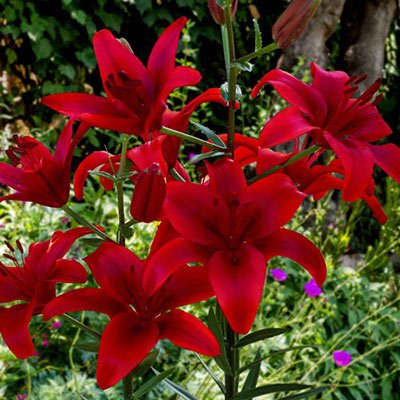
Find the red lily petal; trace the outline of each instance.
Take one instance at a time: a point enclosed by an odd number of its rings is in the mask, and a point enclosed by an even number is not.
[[[168,220],[163,220],[158,227],[157,231],[152,243],[149,255],[148,256],[148,260],[152,258],[153,256],[164,244],[180,237],[177,231],[171,225]]]
[[[83,227],[71,229],[65,232],[58,231],[54,233],[48,241],[35,243],[30,245],[28,255],[25,259],[25,264],[28,264],[37,274],[45,279],[49,270],[57,260],[62,258],[72,246],[77,239],[84,235],[92,233],[90,229]]]
[[[210,187],[225,199],[228,204],[234,199],[238,197],[241,193],[247,189],[247,185],[245,177],[241,167],[238,163],[228,158],[224,158],[212,164],[206,163],[208,172],[210,179]]]
[[[245,213],[247,203],[249,207],[247,222],[248,226],[246,232],[246,237],[248,240],[261,238],[270,234],[289,222],[301,204],[306,195],[298,190],[289,177],[281,173],[274,174],[258,181],[248,187],[248,189],[240,199],[239,199],[244,208]]]
[[[369,148],[373,155],[375,163],[381,168],[390,176],[395,180],[400,183],[400,148],[393,144],[389,143],[390,144],[378,145],[368,145]]]
[[[198,319],[192,315],[180,310],[173,310],[160,318],[160,322],[158,322],[160,333],[160,339],[166,338],[176,345],[183,348],[211,357],[215,357],[220,355],[220,349],[218,341],[209,329]]]
[[[258,175],[259,174],[287,161],[293,154],[286,154],[274,151],[269,149],[259,148],[257,161],[257,165],[256,170]]]
[[[23,180],[23,175],[24,173],[22,169],[10,165],[0,161],[0,183],[11,187],[16,190],[20,191],[24,189]]]
[[[199,302],[214,296],[214,292],[210,284],[206,268],[202,267],[191,267],[185,266],[180,268],[175,272],[169,278],[154,295],[151,301],[151,308],[154,312],[159,311],[160,313],[164,311],[169,310],[186,305]]]
[[[109,99],[89,94],[81,93],[64,93],[51,95],[42,98],[42,103],[58,112],[67,115],[73,119],[79,120],[85,122],[90,125],[97,126],[101,128],[119,131],[126,133],[137,133],[144,122],[120,101],[116,99]]]
[[[282,97],[292,105],[299,108],[303,112],[309,116],[313,121],[322,123],[326,117],[327,113],[327,104],[325,100],[316,89],[302,82],[288,73],[278,69],[273,69],[265,75],[263,77],[253,89],[251,93],[252,97],[255,97],[263,85],[270,83]]]
[[[92,272],[93,276],[96,281],[108,295],[124,303],[129,304],[132,302],[133,295],[132,293],[135,275],[142,269],[142,262],[134,253],[122,246],[115,243],[107,242],[103,242],[96,250],[84,259]]]
[[[199,262],[204,261],[204,254],[199,247],[185,239],[179,238],[169,242],[162,247],[152,256],[144,272],[143,279],[143,287],[147,293],[152,294],[166,281],[168,277],[181,267],[189,262]]]
[[[129,310],[129,306],[118,301],[108,295],[104,290],[97,288],[83,288],[67,292],[55,298],[44,307],[43,314],[43,319],[47,320],[53,317],[66,313],[85,310],[90,311],[94,311],[108,315],[110,318],[115,315]]]
[[[207,263],[211,284],[216,294],[217,300],[223,311],[230,325],[235,332],[242,334],[247,333],[250,329],[255,317],[262,294],[265,278],[265,262],[264,257],[257,248],[249,244],[245,244],[235,251],[224,250],[215,252]]]
[[[73,126],[74,120],[69,120],[62,131],[57,142],[57,145],[54,154],[54,159],[61,165],[65,163],[67,155],[71,146],[73,130]]]
[[[327,141],[343,164],[345,173],[345,180],[342,195],[343,201],[354,201],[360,198],[364,192],[369,182],[373,171],[374,159],[369,147],[362,142],[355,141],[350,139],[343,139],[339,140],[327,133],[324,136]]]
[[[78,262],[74,260],[59,259],[55,263],[51,269],[49,274],[46,281],[62,282],[67,283],[82,283],[86,282],[87,278],[87,273],[84,267]]]
[[[0,332],[6,344],[16,357],[23,359],[27,358],[33,355],[35,351],[34,346],[29,331],[29,325],[34,306],[34,303],[25,303],[16,305],[2,311],[0,318]]]
[[[200,73],[196,70],[192,68],[188,67],[179,66],[174,69],[169,76],[163,87],[162,91],[159,98],[162,99],[166,99],[170,93],[170,92],[179,87],[197,85],[195,84],[199,83],[202,77]]]
[[[145,357],[156,344],[159,337],[159,331],[157,325],[153,322],[142,322],[137,320],[132,312],[130,313],[122,313],[114,317],[106,327],[102,335],[98,356],[97,373],[97,379],[99,387],[103,390],[114,385],[122,379],[136,367]]]
[[[8,275],[9,267],[4,267],[6,276],[0,275],[0,303],[12,302],[12,301],[25,299],[28,300],[24,294],[19,287],[14,284],[12,279]],[[3,272],[3,268],[0,271]]]
[[[276,256],[288,257],[298,263],[306,269],[320,287],[326,279],[327,271],[324,259],[318,248],[308,239],[299,233],[285,229],[281,229],[271,235],[270,235],[263,241],[259,241],[256,245],[266,258],[268,260]]]
[[[113,97],[108,88],[106,82],[110,76],[116,76],[118,73],[123,72],[133,81],[138,80],[143,85],[150,100],[153,98],[154,88],[148,71],[142,63],[131,51],[112,35],[110,31],[104,29],[97,32],[93,38],[93,44],[101,75],[103,85],[108,97]]]
[[[364,195],[360,198],[365,201],[372,211],[375,217],[379,223],[383,225],[387,222],[388,218],[388,217],[383,208],[376,197],[377,196],[371,195]]]
[[[221,240],[221,236],[219,230],[223,232],[228,229],[226,222],[229,218],[229,211],[223,199],[217,193],[213,193],[210,189],[202,185],[190,183],[172,182],[167,183],[167,196],[164,203],[164,210],[168,219],[176,230],[185,237],[197,243],[205,245],[217,245]]]
[[[181,31],[187,22],[187,17],[180,17],[164,30],[155,44],[148,59],[147,68],[151,76],[157,91],[160,92],[168,81],[171,74],[173,73],[177,48]]]
[[[84,184],[89,174],[89,171],[95,169],[101,165],[108,163],[113,156],[112,154],[105,151],[98,151],[91,154],[84,159],[79,165],[75,173],[74,178],[74,192],[77,199],[80,200],[83,198],[83,190]],[[109,187],[105,189],[110,190]]]
[[[288,107],[277,113],[274,117],[269,120],[260,133],[260,141],[259,145],[262,147],[270,147],[287,142],[313,130],[317,127],[311,123],[298,108],[292,107]]]
[[[345,83],[349,80],[349,76],[345,72],[341,71],[327,71],[319,67],[316,63],[312,62],[311,65],[311,75],[313,78],[312,86],[321,94],[326,101],[328,105],[329,110],[336,110],[340,101],[344,98],[344,91],[346,90]]]

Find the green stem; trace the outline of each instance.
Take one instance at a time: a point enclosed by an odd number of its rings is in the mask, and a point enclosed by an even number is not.
[[[251,184],[278,171],[307,156],[313,153],[320,148],[318,147],[320,146],[314,145],[307,149],[297,154],[291,158],[285,163],[284,164],[275,166],[268,170],[263,172],[263,173],[252,178],[247,183]]]
[[[169,171],[170,175],[176,180],[182,182],[186,182],[185,180],[179,173],[175,168],[170,168]]]
[[[228,33],[226,27],[226,25],[221,25],[221,32],[223,48],[224,55],[224,59],[226,71],[226,76],[230,75],[229,74],[230,59],[229,50]]]
[[[101,338],[101,334],[79,321],[67,314],[64,314],[63,313],[62,318],[68,321],[80,329],[97,338]]]
[[[177,137],[188,141],[193,143],[207,147],[214,150],[226,151],[226,148],[209,142],[193,136],[170,128],[164,127],[163,126],[160,130],[161,133],[168,135]]]
[[[228,42],[228,50],[224,49],[224,53],[229,53],[229,66],[227,80],[228,78],[228,100],[229,104],[228,115],[228,150],[232,158],[234,158],[234,145],[235,123],[235,113],[236,91],[236,87],[238,71],[233,65],[235,57],[235,48],[233,26],[231,18],[231,1],[226,1],[225,8],[226,27]]]
[[[125,245],[125,237],[123,233],[123,229],[125,222],[124,202],[123,191],[124,182],[121,178],[116,183],[118,206],[119,227],[118,230],[118,243],[123,246]],[[125,136],[122,145],[120,162],[120,166],[117,174],[117,178],[120,178],[125,174],[126,159],[127,147],[128,149],[129,136]]]
[[[271,52],[277,49],[278,48],[277,44],[274,42],[256,51],[252,52],[247,55],[233,61],[236,63],[241,63],[246,62],[252,59]]]
[[[238,340],[238,335],[233,331],[225,317],[224,316],[225,322],[226,346],[226,352],[227,358],[231,368],[232,375],[225,373],[225,400],[229,400],[233,398],[238,392],[238,371],[240,366],[239,363],[239,348],[235,347],[235,345]]]
[[[25,361],[27,382],[26,384],[27,386],[27,398],[30,398],[31,394],[32,386],[32,380],[30,370],[29,362],[26,358]]]
[[[123,379],[123,396],[124,400],[132,400],[133,398],[133,372],[131,372],[124,378]]]
[[[91,230],[103,239],[107,241],[113,241],[111,238],[98,228],[92,224],[88,221],[81,215],[72,210],[69,206],[65,205],[61,207],[65,213],[72,217],[73,218],[79,223],[84,226],[85,226]]]

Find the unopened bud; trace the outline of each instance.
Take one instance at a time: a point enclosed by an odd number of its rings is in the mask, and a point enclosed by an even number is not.
[[[167,163],[168,169],[170,169],[174,168],[178,158],[180,148],[181,140],[176,137],[170,136],[166,136],[163,141],[162,143],[162,147],[161,148],[164,159]]]
[[[208,6],[211,14],[216,23],[220,25],[224,25],[226,22],[225,13],[224,8],[219,4],[221,4],[221,0],[208,0]],[[231,18],[231,20],[233,20],[236,13],[238,4],[238,0],[232,0],[230,8]]]
[[[272,29],[272,35],[273,39],[280,49],[285,49],[294,43],[305,29],[317,10],[322,0],[293,0],[274,25]]]
[[[162,208],[166,195],[166,183],[164,178],[161,174],[159,164],[153,164],[150,168],[140,173],[137,179],[131,202],[130,209],[131,216],[136,220],[142,222],[150,222],[160,219]]]

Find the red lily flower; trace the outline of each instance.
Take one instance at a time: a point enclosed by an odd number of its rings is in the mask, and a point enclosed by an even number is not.
[[[74,290],[58,297],[46,306],[44,313],[45,319],[67,312],[82,310],[91,310],[107,314],[110,320],[102,335],[98,356],[97,379],[100,388],[105,389],[115,384],[123,378],[139,364],[160,340],[166,338],[178,346],[209,356],[219,356],[219,344],[211,332],[203,323],[193,316],[175,308],[203,300],[214,295],[203,268],[189,267],[179,264],[177,270],[163,286],[150,296],[145,294],[142,284],[143,271],[146,265],[133,253],[124,247],[114,243],[103,243],[97,250],[85,259],[94,277],[100,288],[86,288]]]
[[[379,95],[374,102],[370,101],[381,84],[379,79],[357,99],[351,97],[358,88],[357,84],[364,78],[350,77],[345,73],[340,71],[327,72],[313,63],[311,65],[312,85],[307,85],[285,72],[277,69],[266,74],[255,87],[252,92],[252,97],[256,96],[262,86],[268,83],[274,86],[281,96],[291,104],[271,119],[262,130],[260,137],[260,147],[268,147],[276,145],[298,137],[306,133],[310,136],[311,142],[334,151],[343,164],[344,172],[343,201],[353,201],[361,197],[371,179],[374,163],[379,166],[397,181],[400,182],[400,149],[391,143],[379,146],[370,144],[387,136],[391,133],[391,129],[378,113],[376,106],[381,97]]]
[[[320,251],[307,239],[298,233],[280,228],[291,219],[306,195],[298,191],[287,176],[280,174],[268,177],[248,186],[242,170],[239,164],[229,159],[223,159],[213,164],[207,164],[209,175],[209,186],[190,183],[172,182],[167,183],[167,195],[164,205],[164,211],[173,228],[183,237],[171,240],[151,259],[144,276],[145,289],[150,293],[154,292],[176,268],[177,262],[202,262],[206,268],[218,301],[232,328],[239,333],[248,333],[256,314],[264,285],[266,269],[265,264],[270,258],[279,255],[286,256],[301,264],[321,286],[326,277],[326,267]]]
[[[307,194],[313,196],[314,200],[318,200],[325,196],[328,191],[333,190],[343,190],[344,184],[344,180],[338,177],[337,174],[344,175],[344,169],[340,160],[336,159],[332,161],[329,165],[313,165],[313,157],[309,159],[303,158],[279,170],[279,173],[285,173],[297,185],[298,189]],[[289,154],[285,154],[266,149],[260,148],[257,163],[257,173],[260,174],[276,166],[287,162],[295,153]],[[380,224],[385,224],[387,220],[387,216],[381,205],[375,195],[373,194],[375,189],[372,177],[367,188],[359,198],[366,202],[371,209]]]
[[[82,93],[70,93],[50,95],[41,100],[44,104],[57,111],[97,127],[114,130],[129,134],[139,135],[146,139],[152,130],[160,128],[162,116],[166,106],[166,100],[170,92],[176,88],[184,86],[197,84],[202,76],[194,69],[187,67],[175,67],[175,57],[180,33],[187,20],[184,16],[173,23],[163,32],[154,46],[148,60],[147,69],[136,56],[107,30],[102,30],[96,33],[93,38],[94,49],[99,66],[103,85],[108,98]]]
[[[82,123],[72,139],[73,121],[69,121],[60,135],[54,155],[42,144],[34,138],[26,136],[20,137],[16,137],[17,146],[13,146],[6,151],[13,165],[0,162],[0,183],[7,185],[16,190],[16,193],[1,197],[0,201],[7,200],[13,200],[28,201],[51,207],[61,207],[67,203],[69,197],[71,161],[75,147],[79,141],[86,132],[89,127]]]
[[[85,269],[78,261],[62,259],[78,238],[92,232],[86,228],[76,228],[66,232],[56,231],[49,240],[33,244],[29,247],[28,256],[23,260],[23,265],[19,265],[15,257],[10,257],[15,263],[14,267],[6,266],[0,262],[0,303],[13,302],[19,300],[24,302],[7,308],[0,307],[0,332],[9,349],[19,358],[26,358],[32,356],[35,351],[29,331],[29,323],[32,316],[41,314],[45,304],[54,298],[56,294],[56,282],[75,283],[86,282],[87,274]]]

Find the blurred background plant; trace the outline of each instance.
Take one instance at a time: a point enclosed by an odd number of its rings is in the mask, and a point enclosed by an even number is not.
[[[292,262],[278,258],[271,261],[270,269],[281,269],[289,276],[280,282],[269,274],[255,329],[266,327],[291,327],[291,331],[260,345],[261,371],[259,385],[277,382],[283,377],[287,381],[327,383],[332,388],[315,398],[347,400],[375,399],[396,400],[400,389],[400,314],[399,310],[400,234],[400,188],[390,180],[379,179],[379,195],[389,216],[388,224],[381,227],[363,203],[338,203],[334,194],[317,203],[310,202],[292,222],[321,248],[329,264],[329,278],[320,295],[312,298],[305,293],[306,275]],[[50,146],[54,144],[64,120],[40,104],[39,98],[47,94],[68,91],[101,92],[101,83],[90,39],[96,30],[106,27],[129,41],[138,57],[145,60],[160,31],[170,22],[183,14],[190,18],[181,41],[178,63],[197,67],[204,77],[198,87],[174,92],[170,99],[170,108],[178,109],[201,90],[222,84],[224,74],[219,31],[210,16],[204,0],[96,0],[89,2],[61,0],[50,5],[48,1],[7,0],[0,5],[0,94],[1,150],[7,148],[13,133],[31,134]],[[24,362],[15,359],[0,341],[0,399],[120,399],[120,387],[101,392],[95,384],[95,357],[87,335],[61,320],[45,323],[37,319],[32,324],[38,355]],[[387,31],[378,44],[385,54],[382,68],[384,100],[380,104],[380,111],[396,133],[391,140],[399,142],[399,32],[392,1],[377,1],[336,0],[322,3],[336,8],[328,29],[319,32],[321,64],[333,68],[347,68],[348,73],[363,69],[351,62],[350,47],[363,42],[363,25],[371,14],[368,4],[373,3],[384,11]],[[251,73],[241,73],[240,81],[245,97],[238,115],[238,126],[243,133],[256,136],[268,117],[285,105],[274,94],[249,102],[249,90],[265,72],[279,64],[305,78],[310,56],[301,44],[326,21],[322,10],[298,44],[286,50],[284,54],[275,53],[258,60]],[[52,230],[74,228],[75,224],[60,211],[22,203],[0,203],[0,223],[2,239],[14,243],[18,238],[26,249],[30,243],[48,239]],[[167,343],[162,343],[156,369],[162,371],[175,366],[168,378],[179,383],[200,399],[218,398],[215,384],[200,361],[193,355]],[[254,50],[253,18],[257,19],[266,45],[271,41],[270,27],[287,5],[289,1],[240,0],[236,20],[238,55]],[[114,200],[98,183],[98,177],[90,178],[85,191],[86,204],[74,202],[74,209],[109,230],[116,225],[117,215]],[[91,129],[76,152],[82,157],[94,148],[119,151],[120,134]],[[193,116],[193,120],[224,133],[225,111],[222,107],[203,105]],[[147,254],[155,227],[139,223],[128,244],[140,257]],[[142,397],[150,399],[174,399],[164,384],[142,391]],[[81,240],[71,253],[79,259],[93,249],[93,241]],[[333,360],[333,351],[344,350],[352,356],[350,365],[338,367]],[[101,317],[89,312],[75,315],[94,327],[102,325]],[[206,306],[189,306],[196,314],[207,320]],[[183,161],[199,150],[191,145],[185,145]],[[244,355],[244,365],[252,363],[253,344]],[[358,29],[351,17],[357,4],[360,11]],[[218,376],[216,362],[204,359],[211,371]],[[141,379],[142,384],[154,376],[154,372],[148,370]],[[243,366],[242,385],[248,372]],[[266,395],[265,399],[280,398]],[[369,61],[364,59],[366,71]],[[7,250],[2,245],[0,254]]]

